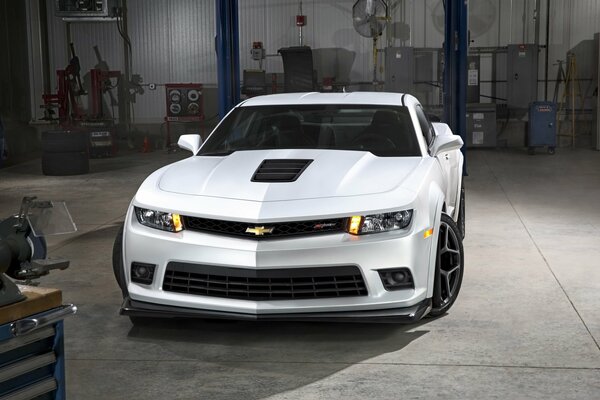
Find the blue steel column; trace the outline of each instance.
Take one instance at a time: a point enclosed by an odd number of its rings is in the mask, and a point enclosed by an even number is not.
[[[218,84],[218,109],[220,118],[223,118],[240,100],[239,48],[238,0],[216,0],[216,41]]]
[[[468,0],[445,0],[445,30],[444,53],[444,112],[445,120],[451,128],[454,133],[460,135],[466,144],[466,101],[467,79],[468,33],[468,21],[467,16]],[[461,149],[465,157],[463,172],[466,175],[466,145]]]

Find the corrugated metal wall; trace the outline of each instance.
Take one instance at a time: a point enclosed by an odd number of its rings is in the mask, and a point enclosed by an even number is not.
[[[157,90],[151,91],[146,88],[144,94],[136,97],[134,112],[136,122],[161,122],[164,115],[164,83],[177,82],[197,82],[216,85],[216,57],[214,49],[215,15],[214,1],[208,0],[197,1],[189,0],[165,1],[159,0],[128,0],[128,29],[132,44],[132,73],[140,75],[146,83],[159,83]],[[92,47],[97,46],[104,62],[113,70],[124,70],[124,47],[115,22],[71,22],[70,27],[72,39],[79,57],[83,74],[99,63]],[[69,60],[66,23],[54,16],[53,6],[49,4],[48,17],[50,36],[51,70],[65,67]]]
[[[133,73],[141,75],[145,83],[200,82],[210,86],[216,86],[216,56],[214,50],[215,20],[215,0],[129,0],[129,33],[133,47]],[[357,34],[352,26],[352,7],[355,0],[303,0],[303,12],[307,17],[307,26],[304,30],[304,43],[315,49],[345,48],[344,65],[335,65],[337,73],[345,66],[347,78],[353,81],[370,81],[372,77],[372,41]],[[258,68],[258,63],[250,59],[249,51],[253,41],[262,41],[269,54],[275,54],[280,47],[298,45],[299,39],[294,19],[298,11],[298,0],[239,0],[241,69]],[[535,33],[534,0],[469,0],[471,12],[476,19],[472,21],[472,46],[503,46],[509,43],[533,42]],[[385,33],[380,45],[405,45],[417,47],[441,47],[443,40],[443,8],[440,0],[389,0],[392,18],[399,28]],[[596,0],[566,0],[552,2],[550,62],[565,57],[566,51],[581,40],[592,38],[594,32],[600,30],[600,3]],[[80,57],[83,71],[87,71],[97,63],[92,46],[97,45],[108,65],[114,69],[123,69],[123,46],[115,23],[71,23],[71,34]],[[62,68],[69,62],[65,23],[53,15],[53,0],[47,0],[50,43],[51,70]],[[138,96],[134,109],[137,122],[159,122],[164,115],[164,91],[160,85],[156,91],[146,90],[144,95]],[[331,58],[321,58],[317,50],[315,60],[316,68],[326,75],[331,67]],[[280,57],[269,57],[265,64],[267,72],[283,72]],[[542,0],[540,43],[545,44],[544,28],[546,0]],[[543,54],[540,55],[540,78],[543,78]],[[491,69],[491,63],[483,59],[484,68]],[[551,66],[549,77],[555,77],[555,68]],[[206,101],[215,102],[213,97]]]

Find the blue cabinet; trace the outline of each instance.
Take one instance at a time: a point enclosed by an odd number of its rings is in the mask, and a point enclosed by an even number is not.
[[[540,102],[532,102],[529,109],[528,138],[528,145],[530,153],[533,153],[535,147],[540,147],[547,146],[550,153],[553,154],[556,146],[557,135],[556,128],[556,104],[552,102]]]
[[[63,330],[63,317],[75,313],[76,307],[72,305],[67,305],[56,308],[9,323],[0,326],[0,400],[12,398],[27,399],[42,399],[65,400],[65,384]]]

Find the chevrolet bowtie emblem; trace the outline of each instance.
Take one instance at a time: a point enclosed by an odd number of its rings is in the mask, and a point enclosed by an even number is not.
[[[274,228],[272,227],[266,228],[263,226],[257,226],[252,228],[248,227],[245,232],[248,233],[252,233],[256,235],[257,236],[261,236],[267,233],[268,234],[273,232]]]

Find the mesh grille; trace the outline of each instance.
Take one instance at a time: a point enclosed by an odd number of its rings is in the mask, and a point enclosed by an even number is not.
[[[244,269],[177,263],[168,263],[163,283],[163,290],[173,292],[216,297],[251,300],[286,300],[364,296],[368,294],[364,281],[357,266],[327,267],[292,269],[249,270]]]
[[[331,233],[344,231],[346,224],[346,219],[333,219],[301,221],[266,224],[255,224],[243,222],[217,220],[211,219],[192,217],[184,217],[185,228],[191,230],[227,235],[260,239],[277,238],[301,235]],[[256,229],[257,227],[272,228],[274,229],[269,233],[265,231],[263,235],[257,235],[254,231],[247,232],[248,229]]]
[[[313,160],[292,159],[288,160],[282,159],[268,159],[263,161],[255,172],[252,178],[252,182],[292,182],[297,180],[297,179]]]

